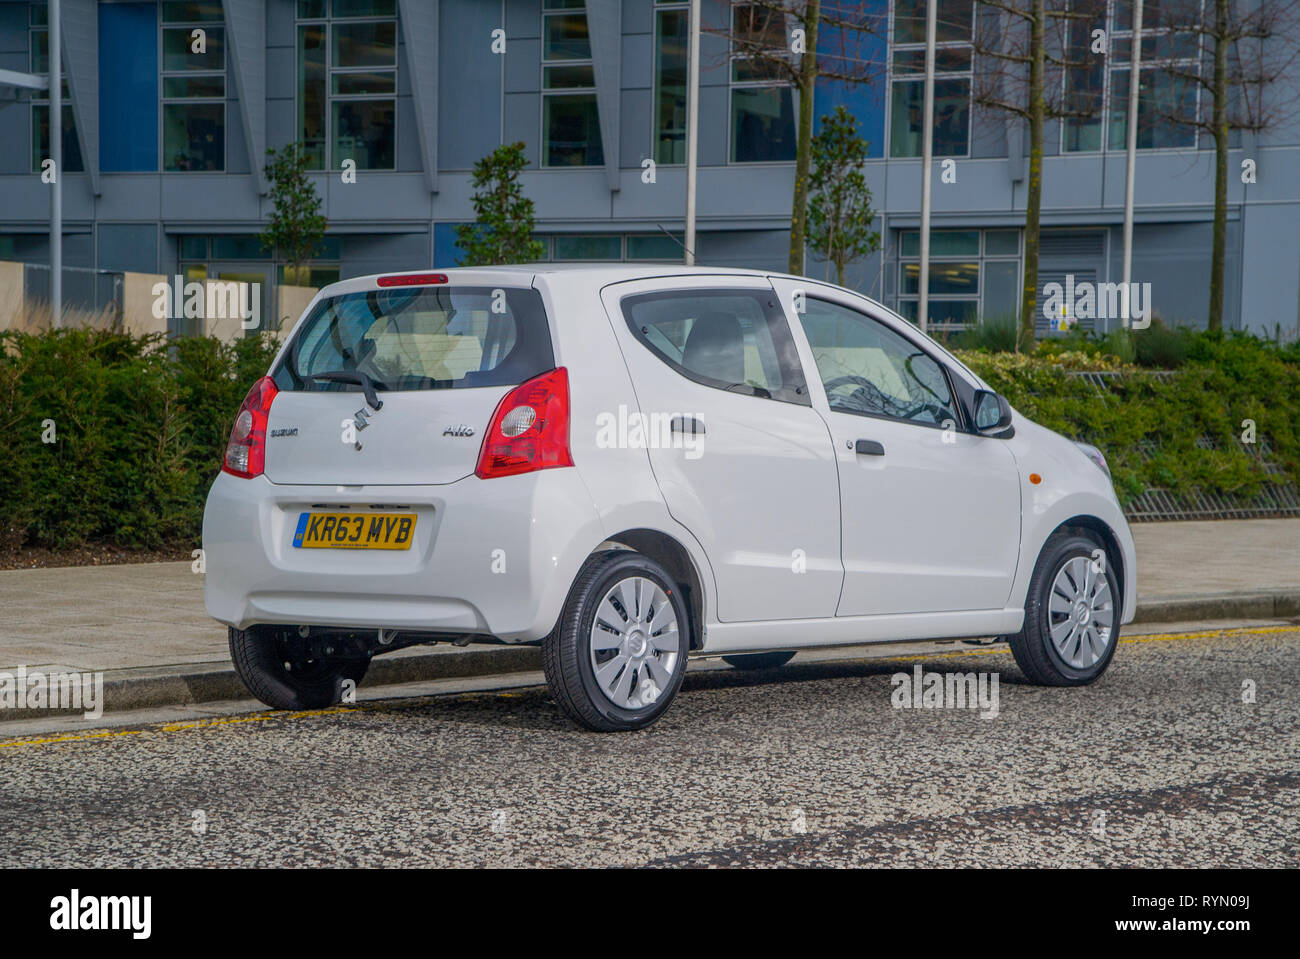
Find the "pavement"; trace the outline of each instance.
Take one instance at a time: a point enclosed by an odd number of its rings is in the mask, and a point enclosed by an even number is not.
[[[108,710],[151,708],[247,698],[229,663],[225,628],[208,618],[203,605],[203,576],[187,562],[0,571],[0,672],[23,666],[46,673],[104,671]],[[1274,621],[1300,616],[1300,518],[1135,524],[1133,530],[1138,552],[1138,622],[1147,624],[1252,619]],[[536,648],[474,647],[463,649],[443,645],[403,650],[375,659],[364,686],[511,674],[537,670],[540,662]],[[23,718],[21,711],[0,710],[0,721]]]
[[[123,723],[105,729],[0,739],[0,867],[76,865],[80,867],[601,866],[1053,866],[1300,867],[1300,625],[1282,625],[1124,636],[1108,673],[1093,686],[1038,688],[1022,681],[1005,645],[835,660],[804,654],[784,668],[760,674],[695,662],[672,709],[648,730],[615,735],[585,733],[564,718],[533,674],[503,689],[444,688],[431,696],[406,686],[375,702],[300,713],[228,710],[195,720]],[[897,676],[915,671],[999,677],[996,717],[971,708],[899,708]]]

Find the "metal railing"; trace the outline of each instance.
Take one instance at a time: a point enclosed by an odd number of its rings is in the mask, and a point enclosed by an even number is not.
[[[109,311],[111,321],[119,325],[123,315],[124,274],[120,272],[65,266],[62,270],[62,292],[64,309],[75,308],[95,313]],[[51,298],[51,269],[49,265],[24,263],[24,295],[27,301],[49,303]]]

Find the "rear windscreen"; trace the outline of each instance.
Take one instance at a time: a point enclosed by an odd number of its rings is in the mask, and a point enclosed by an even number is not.
[[[313,378],[323,373],[363,373],[378,390],[398,391],[516,385],[554,367],[554,357],[543,304],[536,289],[426,286],[375,290],[344,294],[320,301],[296,328],[291,345],[273,375],[280,390],[356,390],[356,385]]]

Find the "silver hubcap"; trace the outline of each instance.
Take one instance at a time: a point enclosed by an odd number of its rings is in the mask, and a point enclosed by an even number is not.
[[[613,585],[598,606],[590,635],[590,658],[597,684],[607,699],[620,708],[635,710],[650,707],[668,686],[678,665],[679,651],[678,621],[673,604],[663,589],[646,577],[631,577]]]
[[[1105,569],[1088,557],[1074,557],[1065,562],[1054,578],[1049,605],[1048,621],[1051,640],[1062,659],[1076,669],[1086,669],[1100,661],[1111,641],[1113,628],[1114,606],[1113,595]]]

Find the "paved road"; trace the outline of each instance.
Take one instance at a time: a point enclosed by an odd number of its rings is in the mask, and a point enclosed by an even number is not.
[[[580,732],[559,714],[543,688],[399,700],[305,714],[257,713],[207,720],[0,741],[0,865],[753,865],[1300,865],[1300,626],[1126,639],[1105,679],[1083,690],[1026,687],[1004,646],[906,659],[799,663],[765,676],[712,668],[693,671],[672,711],[648,732],[604,736]],[[927,672],[998,672],[999,714],[986,720],[970,709],[894,709],[892,675],[919,665]],[[1245,681],[1254,683],[1255,703],[1242,703]]]

